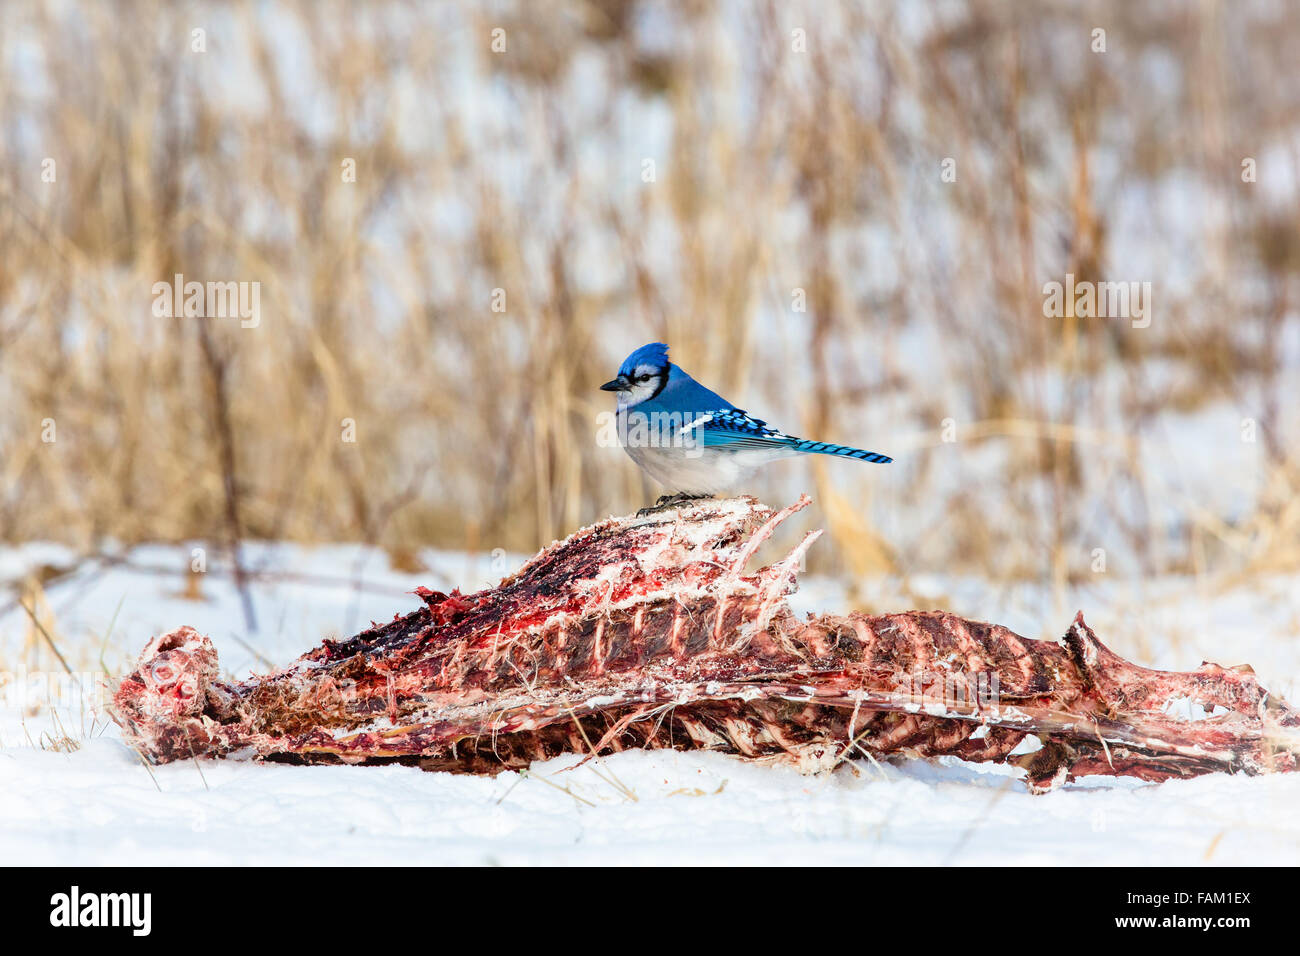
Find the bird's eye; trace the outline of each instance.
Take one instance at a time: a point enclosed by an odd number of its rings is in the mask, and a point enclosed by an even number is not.
[[[644,383],[649,381],[650,377],[648,374],[642,374],[636,377],[636,381],[639,383]]]

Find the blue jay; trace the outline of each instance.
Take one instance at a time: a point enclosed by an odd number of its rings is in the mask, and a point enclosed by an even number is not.
[[[770,461],[801,454],[823,454],[877,463],[891,463],[891,457],[855,448],[789,436],[744,412],[702,385],[667,359],[668,347],[660,342],[639,347],[623,363],[616,378],[599,387],[618,394],[617,421],[620,443],[641,468],[673,493],[660,498],[657,508],[691,498],[709,497],[739,483],[758,467]]]

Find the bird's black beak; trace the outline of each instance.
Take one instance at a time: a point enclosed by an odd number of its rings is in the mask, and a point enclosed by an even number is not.
[[[621,377],[605,383],[600,386],[600,390],[611,391],[621,391],[627,389],[629,384],[625,378]]]

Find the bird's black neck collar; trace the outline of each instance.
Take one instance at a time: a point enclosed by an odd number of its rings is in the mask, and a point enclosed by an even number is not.
[[[646,400],[652,400],[657,397],[663,392],[667,385],[673,369],[673,365],[669,364],[662,371],[659,376],[659,382],[654,392]]]

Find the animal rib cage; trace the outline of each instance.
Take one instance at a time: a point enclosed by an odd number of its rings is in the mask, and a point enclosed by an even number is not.
[[[1026,639],[1002,627],[939,612],[797,616],[787,604],[802,557],[820,532],[812,532],[785,558],[747,574],[746,567],[779,523],[810,503],[806,496],[778,513],[749,498],[699,501],[665,513],[605,520],[545,549],[499,585],[466,596],[418,589],[422,607],[348,639],[325,642],[282,670],[240,682],[222,680],[212,642],[187,626],[153,639],[114,693],[114,711],[128,741],[152,762],[244,751],[273,759],[308,762],[401,760],[432,769],[490,773],[569,751],[592,755],[636,747],[703,748],[823,770],[855,756],[953,756],[1017,764],[1038,792],[1086,774],[1124,774],[1154,780],[1218,771],[1256,773],[1296,770],[1300,714],[1261,687],[1248,667],[1226,668],[1207,663],[1188,673],[1140,668],[1106,649],[1079,615],[1059,643]],[[1043,745],[1030,754],[1020,744],[1031,735]]]

